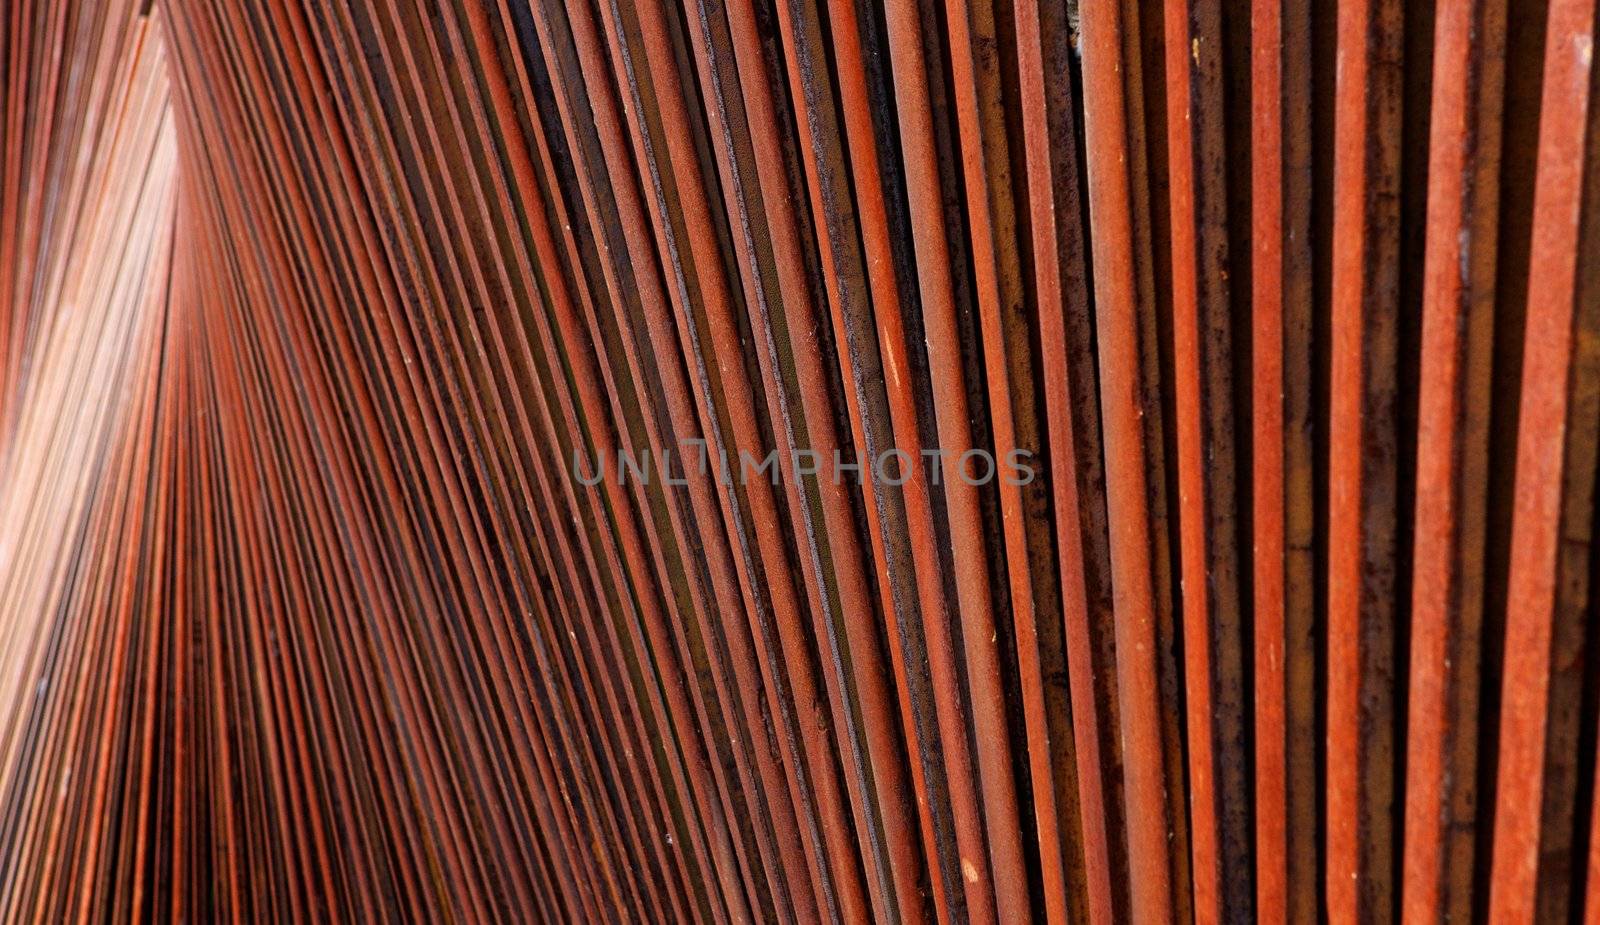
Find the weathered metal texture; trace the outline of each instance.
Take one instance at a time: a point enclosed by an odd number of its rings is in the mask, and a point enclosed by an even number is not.
[[[1252,905],[1243,658],[1244,641],[1236,521],[1231,318],[1225,161],[1227,155],[1221,74],[1224,58],[1221,4],[1215,0],[1174,0],[1166,5],[1167,140],[1169,164],[1172,330],[1179,517],[1182,628],[1195,916],[1206,922],[1250,917]]]
[[[1186,866],[1182,778],[1172,779],[1167,753],[1177,709],[1163,455],[1152,250],[1147,188],[1138,11],[1134,4],[1100,3],[1081,8],[1084,51],[1084,95],[1087,168],[1105,454],[1107,458],[1107,499],[1124,772],[1131,916],[1141,920],[1168,920],[1188,908],[1182,873]]]
[[[1018,626],[1019,661],[1036,658],[1047,682],[1042,699],[1029,705],[1030,749],[1044,886],[1060,877],[1064,894],[1047,900],[1047,912],[1060,916],[1063,904],[1072,918],[1110,921],[1121,904],[1112,879],[1125,880],[1125,852],[1119,837],[1122,817],[1115,673],[1103,486],[1084,234],[1077,220],[1084,207],[1079,170],[1073,72],[1075,28],[1065,8],[1024,4],[1015,8],[1020,103],[1034,274],[1033,295],[1037,305],[1046,442],[1052,465],[1049,501],[1055,517],[1061,625],[1035,619],[1031,635]],[[1053,774],[1048,789],[1037,781],[1046,768]],[[1065,856],[1050,856],[1056,843]]]
[[[1317,427],[1313,417],[1313,337],[1311,53],[1311,3],[1256,0],[1252,7],[1252,184],[1251,367],[1253,551],[1254,794],[1257,912],[1264,921],[1308,921],[1316,915],[1321,873],[1317,849],[1305,846],[1303,833],[1316,830],[1319,810],[1317,728],[1318,649],[1316,629],[1314,461]]]
[[[1515,918],[1564,917],[1578,898],[1569,881],[1587,868],[1578,848],[1584,836],[1577,796],[1594,772],[1579,765],[1587,751],[1578,745],[1595,719],[1580,708],[1586,636],[1593,624],[1589,585],[1595,565],[1592,553],[1597,427],[1600,423],[1600,312],[1594,265],[1597,177],[1593,153],[1600,130],[1593,61],[1596,14],[1594,3],[1556,2],[1549,7],[1536,189],[1534,195],[1515,503],[1508,595],[1489,915]],[[1591,898],[1585,911],[1594,916],[1597,904]]]
[[[1403,910],[1416,921],[1466,920],[1473,911],[1479,685],[1494,312],[1506,6],[1499,3],[1440,3],[1436,8],[1433,92],[1417,446],[1417,487],[1407,729]]]
[[[1600,148],[1593,0],[1077,0],[461,0],[259,4],[242,0],[15,0],[0,23],[0,920],[928,921],[1538,920],[1600,915],[1596,487],[1600,416]]]
[[[1392,907],[1396,824],[1395,640],[1398,447],[1399,200],[1402,85],[1402,5],[1394,0],[1353,0],[1338,6],[1338,80],[1335,92],[1329,424],[1326,809],[1327,907],[1331,917],[1344,921],[1378,920]]]

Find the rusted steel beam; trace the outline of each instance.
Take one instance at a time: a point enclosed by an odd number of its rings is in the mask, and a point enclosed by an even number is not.
[[[1326,900],[1330,915],[1348,921],[1380,918],[1390,914],[1394,895],[1396,768],[1394,646],[1398,439],[1396,431],[1399,258],[1398,216],[1403,5],[1387,0],[1359,0],[1339,6],[1337,28],[1339,66],[1335,102],[1332,256],[1332,329],[1329,425],[1326,839]]]
[[[1437,8],[1429,174],[1429,196],[1417,448],[1417,492],[1407,734],[1403,910],[1419,920],[1461,919],[1472,915],[1479,685],[1494,310],[1505,23],[1506,7],[1496,3],[1440,3]]]
[[[1021,259],[1017,243],[1019,220],[1012,190],[1013,158],[1008,146],[1002,84],[999,21],[1006,8],[989,0],[961,0],[950,7],[946,20],[966,199],[966,215],[993,446],[1002,456],[1022,450],[1036,455],[1041,443],[1028,342],[1029,327],[1012,307],[1024,304]],[[997,485],[1010,611],[1029,754],[1038,756],[1030,768],[1045,895],[1058,905],[1046,907],[1050,920],[1065,920],[1066,912],[1059,903],[1067,888],[1053,846],[1059,837],[1046,726],[1044,680],[1038,661],[1038,613],[1052,605],[1053,577],[1043,565],[1049,559],[1048,541],[1034,512],[1039,487],[1001,478]],[[988,831],[991,856],[997,871],[1023,870],[1023,859],[1021,818],[990,817]],[[1021,920],[1026,899],[1019,878],[997,879],[997,911],[1002,921]],[[997,766],[980,755],[980,773],[987,779],[995,775]],[[1010,754],[1004,749],[994,757],[1010,763]],[[969,653],[969,671],[981,670]],[[974,440],[982,446],[985,435],[978,433]]]
[[[1113,888],[1113,876],[1125,881],[1125,846],[1117,836],[1122,813],[1114,655],[1104,518],[1104,492],[1083,229],[1073,220],[1083,209],[1072,74],[1074,28],[1064,8],[1020,3],[1014,10],[1029,223],[1037,309],[1051,503],[1054,509],[1061,623],[1036,619],[1033,633],[1040,669],[1048,677],[1069,677],[1070,691],[1053,684],[1044,689],[1044,753],[1030,745],[1035,779],[1048,766],[1054,793],[1035,790],[1042,873],[1050,881],[1050,864],[1061,864],[1064,895],[1049,901],[1066,905],[1069,915],[1104,922],[1125,906],[1124,892]],[[1019,650],[1026,638],[1019,629]]]
[[[1222,78],[1223,42],[1220,3],[1171,0],[1166,4],[1167,150],[1170,166],[1172,321],[1177,449],[1179,544],[1186,691],[1189,804],[1195,917],[1202,921],[1220,921],[1251,916],[1249,812],[1245,801],[1247,762],[1243,651],[1244,604],[1239,585],[1236,519],[1231,324]]]
[[[1587,645],[1596,458],[1600,312],[1592,263],[1583,257],[1595,248],[1595,173],[1591,154],[1600,122],[1594,103],[1596,12],[1593,2],[1552,2],[1548,14],[1537,176],[1534,198],[1517,465],[1517,492],[1512,528],[1492,863],[1487,907],[1491,916],[1562,917],[1575,899],[1569,878],[1585,864],[1576,854],[1582,823],[1576,818],[1578,782],[1593,772],[1580,766],[1577,687],[1584,683],[1581,653]]]
[[[877,335],[869,320],[870,293],[849,187],[845,181],[848,171],[826,60],[827,50],[819,6],[805,2],[777,5],[792,104],[805,135],[798,144],[810,193],[819,263],[829,301],[846,407],[850,416],[850,439],[859,457],[872,462],[892,450],[888,404]],[[889,840],[887,847],[900,917],[920,920],[928,915],[919,872],[924,851],[931,871],[942,871],[930,806],[924,808],[919,821],[926,846],[920,853],[912,832],[910,796],[895,733],[903,730],[908,747],[920,739],[914,711],[906,711],[896,723],[891,682],[896,677],[909,695],[905,661],[891,628],[916,615],[912,554],[905,536],[897,536],[884,523],[904,522],[904,503],[892,485],[872,485],[863,503],[885,624],[891,631],[893,675],[881,659],[875,631],[864,610],[846,606],[851,651],[886,832],[901,832],[908,836]],[[848,105],[865,109],[863,78],[858,64],[842,82],[848,85]],[[882,299],[897,300],[892,273],[886,265]],[[755,12],[738,5],[740,24],[750,25]],[[926,778],[918,756],[913,760],[912,779]],[[852,42],[850,22],[842,23],[841,41]],[[934,906],[944,905],[943,888],[934,885]],[[869,182],[878,181],[870,163],[862,169]]]
[[[1169,724],[1177,705],[1168,547],[1154,292],[1142,96],[1138,6],[1104,0],[1081,7],[1086,149],[1097,153],[1087,163],[1090,232],[1093,253],[1110,550],[1125,788],[1131,916],[1138,919],[1184,918],[1190,904],[1180,857],[1188,854],[1180,780],[1170,779]]]
[[[916,752],[912,767],[934,910],[941,920],[966,907],[967,875],[957,856],[960,838],[951,812],[966,813],[971,787],[965,737],[941,738],[941,729],[956,729],[960,710],[948,697],[958,676],[947,622],[953,601],[943,580],[935,521],[941,475],[920,452],[898,457],[906,465],[902,486],[878,480],[873,499],[891,515],[879,521],[885,527],[895,522],[894,488],[902,492],[905,537],[880,529],[886,548],[898,538],[904,542],[899,562],[915,575],[915,607],[902,616],[900,608],[891,610],[890,645],[909,749]],[[914,382],[918,371],[928,368],[922,352],[910,335],[906,316],[918,306],[910,248],[895,222],[905,221],[904,207],[897,203],[898,176],[883,167],[897,156],[889,147],[893,127],[880,123],[888,99],[890,78],[882,68],[868,74],[870,40],[883,37],[871,19],[858,23],[855,9],[845,0],[829,0],[829,24],[852,171],[854,206],[861,224],[875,328],[841,336],[841,359],[866,369],[881,364],[889,431],[877,442],[863,427],[857,445],[874,459],[923,444],[927,425]],[[876,339],[879,357],[871,356],[868,337]]]
[[[1311,3],[1257,1],[1252,6],[1252,257],[1251,292],[1252,534],[1256,903],[1261,919],[1304,921],[1316,915],[1319,875],[1316,849],[1300,840],[1317,826],[1317,656],[1314,629],[1313,381],[1309,375],[1313,355],[1311,49]]]
[[[947,462],[958,461],[972,448],[967,393],[964,385],[947,238],[940,207],[939,177],[920,14],[910,0],[896,0],[885,7],[886,40],[890,47],[905,178],[929,368],[943,371],[932,380],[937,448],[944,466],[943,480],[957,613],[966,664],[956,667],[952,641],[936,616],[926,624],[938,636],[929,646],[938,650],[933,683],[954,803],[957,850],[969,917],[983,923],[1008,914],[1024,914],[1025,892],[1017,834],[1019,823],[1002,710],[999,659],[987,563],[982,550],[977,493]],[[967,673],[976,756],[969,754],[965,745],[967,718],[959,679],[961,669]]]

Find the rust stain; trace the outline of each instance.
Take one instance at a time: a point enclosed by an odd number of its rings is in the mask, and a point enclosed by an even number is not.
[[[260,4],[242,0],[15,0],[0,17],[0,920],[1189,921],[1551,920],[1600,913],[1595,498],[1600,409],[1600,146],[1593,0],[1338,0],[952,0],[470,0]]]

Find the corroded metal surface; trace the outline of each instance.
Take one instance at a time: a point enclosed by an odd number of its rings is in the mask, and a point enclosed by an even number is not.
[[[0,911],[3,920],[1076,921],[1551,920],[1600,914],[1595,494],[1600,422],[1600,125],[1594,0],[1074,0],[334,0],[13,0],[0,13]]]

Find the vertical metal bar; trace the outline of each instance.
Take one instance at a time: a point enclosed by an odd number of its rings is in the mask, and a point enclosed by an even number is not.
[[[1094,153],[1087,166],[1107,484],[1106,488],[1116,628],[1116,650],[1123,754],[1132,918],[1167,921],[1187,906],[1187,884],[1176,881],[1174,855],[1188,853],[1180,819],[1184,813],[1170,801],[1183,792],[1180,782],[1169,780],[1163,741],[1162,714],[1171,709],[1170,640],[1162,638],[1172,616],[1162,561],[1166,554],[1160,402],[1158,396],[1151,247],[1145,181],[1137,8],[1119,0],[1090,0],[1082,5],[1086,148]]]
[[[1436,17],[1427,244],[1424,274],[1416,519],[1407,734],[1403,910],[1418,921],[1469,918],[1472,908],[1480,635],[1482,620],[1488,441],[1500,159],[1500,99],[1504,76],[1505,6],[1499,3],[1441,2]]]
[[[1317,914],[1317,846],[1303,840],[1317,826],[1316,699],[1312,546],[1315,528],[1313,513],[1312,366],[1311,118],[1311,14],[1307,0],[1256,0],[1252,7],[1252,281],[1252,453],[1253,555],[1255,831],[1257,914],[1264,920],[1305,920]]]
[[[1595,102],[1596,5],[1588,0],[1565,0],[1550,3],[1534,207],[1508,597],[1492,868],[1488,910],[1491,918],[1565,917],[1570,899],[1568,881],[1574,843],[1574,791],[1580,770],[1576,765],[1577,712],[1571,708],[1579,685],[1588,587],[1588,549],[1593,536],[1597,388],[1600,298],[1592,262],[1583,260],[1596,241],[1596,179],[1593,152],[1600,119]]]
[[[1398,208],[1402,5],[1392,0],[1353,0],[1338,10],[1338,82],[1335,95],[1334,201],[1332,255],[1332,297],[1327,678],[1327,902],[1330,915],[1344,921],[1382,919],[1392,914],[1394,838],[1394,607],[1397,452],[1395,427],[1398,288]]]

